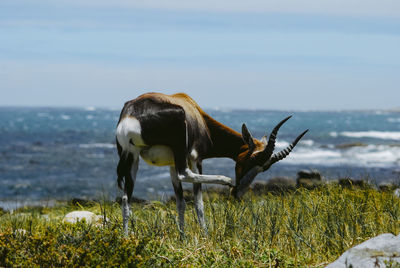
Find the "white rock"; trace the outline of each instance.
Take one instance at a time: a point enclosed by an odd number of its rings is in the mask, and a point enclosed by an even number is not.
[[[388,234],[382,234],[376,237],[370,239],[350,249],[345,252],[334,262],[325,267],[328,268],[340,268],[351,267],[355,268],[382,267],[386,267],[385,261],[395,263],[400,263],[400,235],[396,236],[392,234],[386,233]]]
[[[99,216],[94,213],[87,211],[74,211],[72,212],[71,212],[66,215],[65,216],[63,220],[65,222],[72,223],[76,223],[85,219],[86,223],[90,224],[94,223],[94,224],[98,223],[102,220],[102,216]]]
[[[22,235],[26,235],[27,231],[24,229],[18,229],[14,230],[14,233],[17,234]]]
[[[400,198],[400,188],[396,188],[398,189],[395,189],[393,194],[397,197]]]

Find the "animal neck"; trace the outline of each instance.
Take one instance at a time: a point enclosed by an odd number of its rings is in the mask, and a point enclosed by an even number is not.
[[[207,114],[204,113],[203,116],[210,133],[210,137],[212,141],[212,144],[205,157],[206,158],[223,157],[227,157],[232,159],[236,162],[238,156],[243,149],[243,147],[245,144],[240,133],[224,125],[217,121]]]

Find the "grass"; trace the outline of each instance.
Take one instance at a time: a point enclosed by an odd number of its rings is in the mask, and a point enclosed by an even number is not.
[[[63,205],[52,208],[25,208],[13,213],[4,212],[0,217],[0,266],[34,267],[45,266],[93,266],[110,267],[118,266],[132,267],[141,266],[196,267],[200,266],[213,267],[322,267],[338,258],[345,250],[370,238],[383,233],[392,233],[397,235],[400,231],[400,199],[395,197],[389,192],[380,192],[372,188],[362,189],[350,189],[335,184],[313,190],[299,189],[291,193],[256,195],[248,193],[242,201],[235,201],[224,195],[210,194],[205,193],[205,210],[209,235],[203,234],[197,223],[193,205],[189,202],[185,216],[186,226],[186,238],[180,237],[176,222],[177,215],[174,202],[163,203],[155,202],[145,205],[133,204],[132,209],[131,228],[132,234],[126,238],[122,235],[122,222],[119,204],[103,202],[86,205],[82,208],[108,217],[108,222],[99,226],[87,224],[83,222],[73,225],[62,222],[63,216],[70,211],[82,209],[80,206]]]

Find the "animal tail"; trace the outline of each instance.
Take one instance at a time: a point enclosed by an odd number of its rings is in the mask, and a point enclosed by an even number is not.
[[[128,152],[122,152],[120,156],[120,159],[117,168],[117,179],[118,187],[125,192],[128,196],[128,200],[130,201],[132,195],[133,189],[133,180],[130,173],[133,162],[133,154]],[[124,181],[124,187],[121,186]]]

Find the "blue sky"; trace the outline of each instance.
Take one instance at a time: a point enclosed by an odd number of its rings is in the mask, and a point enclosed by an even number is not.
[[[92,106],[120,108],[124,102],[148,91],[155,91],[167,93],[187,92],[204,108],[249,108],[302,110],[363,109],[386,109],[400,106],[400,1],[387,0],[377,1],[368,0],[306,1],[235,0],[205,1],[154,0],[142,1],[68,0],[17,1],[1,0],[0,6],[0,105],[57,106]]]

